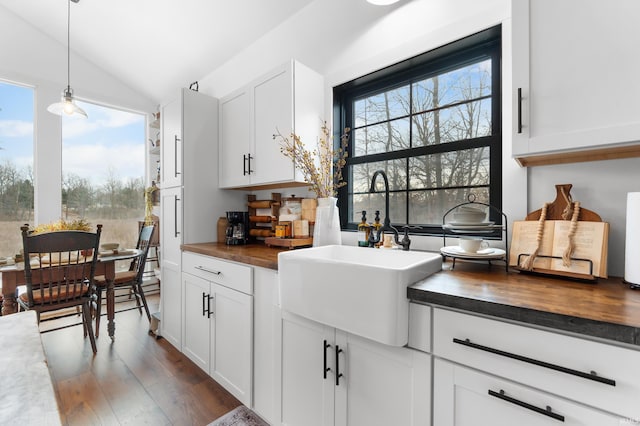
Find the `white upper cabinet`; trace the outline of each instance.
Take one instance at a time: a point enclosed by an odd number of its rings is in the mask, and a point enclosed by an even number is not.
[[[251,109],[250,100],[250,93],[247,88],[243,88],[220,100],[219,120],[220,124],[219,171],[220,187],[232,187],[245,186],[250,183],[250,176],[247,172],[249,147],[251,136],[251,131],[249,126]]]
[[[162,161],[161,165],[162,177],[161,187],[165,188],[183,185],[181,176],[182,164],[182,99],[178,98],[164,105],[162,112],[162,122],[163,144],[161,152]]]
[[[300,136],[303,142],[310,147],[315,146],[323,120],[323,77],[298,62],[292,60],[266,74],[244,87],[223,98],[220,103],[220,188],[268,187],[298,182],[304,184],[301,176],[297,173],[292,161],[281,153],[279,143],[272,138],[277,129],[283,135],[289,137],[293,131]]]
[[[634,156],[640,155],[640,79],[640,57],[632,53],[636,51],[640,37],[640,2],[633,0],[616,1],[614,5],[598,0],[568,0],[560,2],[552,0],[512,0],[513,95],[513,156],[523,165],[532,165]]]

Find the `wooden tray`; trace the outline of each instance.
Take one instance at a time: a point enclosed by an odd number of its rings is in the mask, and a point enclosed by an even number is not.
[[[267,237],[264,241],[267,246],[271,246],[284,247],[291,249],[302,247],[310,247],[313,243],[313,237],[305,238],[285,238]]]

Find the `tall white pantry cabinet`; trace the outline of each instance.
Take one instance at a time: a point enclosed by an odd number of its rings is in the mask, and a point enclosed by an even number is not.
[[[218,189],[218,99],[184,88],[175,99],[165,104],[161,110],[162,130],[161,163],[162,179],[160,186],[161,204],[161,245],[163,251],[161,265],[161,333],[172,345],[181,350],[182,336],[181,244],[208,242],[217,240],[216,219],[225,215],[225,210],[233,210],[242,206],[242,194]]]

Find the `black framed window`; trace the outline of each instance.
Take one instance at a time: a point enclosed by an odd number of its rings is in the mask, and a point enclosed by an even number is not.
[[[501,166],[502,146],[501,123],[501,32],[498,26],[473,35],[341,85],[334,88],[334,129],[350,128],[349,155],[343,174],[348,184],[338,192],[342,229],[356,229],[362,210],[366,210],[369,222],[373,220],[375,210],[379,210],[384,220],[385,202],[382,180],[378,178],[377,193],[369,193],[372,175],[377,170],[383,170],[388,175],[390,195],[390,220],[395,227],[407,224],[421,227],[411,233],[440,234],[443,214],[456,204],[466,202],[469,194],[474,193],[477,201],[490,204],[501,211]],[[499,223],[502,217],[489,217]]]

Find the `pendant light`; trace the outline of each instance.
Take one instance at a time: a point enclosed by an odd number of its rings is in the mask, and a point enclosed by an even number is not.
[[[87,118],[86,112],[75,103],[73,97],[73,91],[70,86],[70,5],[71,1],[78,4],[79,0],[67,0],[68,4],[67,47],[67,86],[63,93],[61,101],[50,105],[47,109],[50,112],[57,115],[61,115],[63,114],[71,116],[80,116]]]

